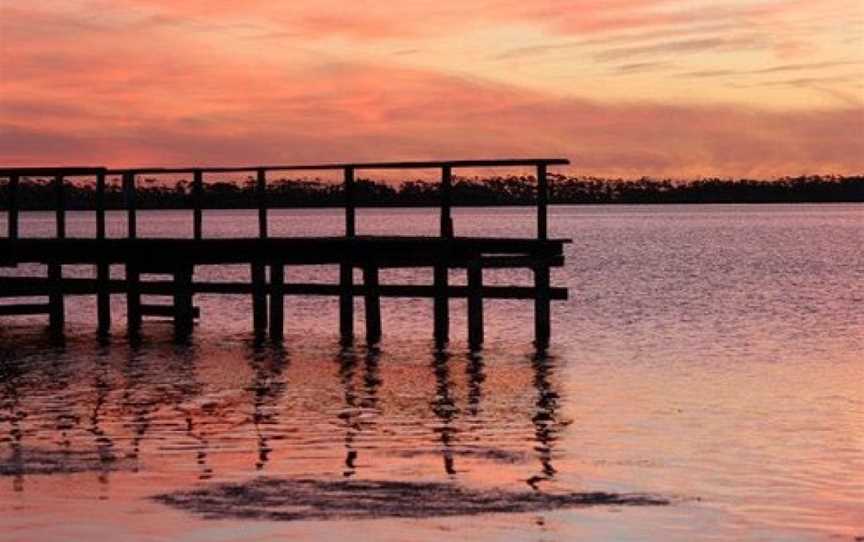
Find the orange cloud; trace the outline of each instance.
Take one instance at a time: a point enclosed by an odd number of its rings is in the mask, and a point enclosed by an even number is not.
[[[0,133],[0,162],[9,164],[74,163],[104,163],[108,165],[239,164],[251,163],[531,155],[563,155],[572,158],[576,172],[613,175],[775,175],[812,172],[854,173],[864,171],[864,109],[780,113],[729,107],[681,107],[646,104],[606,105],[580,100],[553,98],[508,87],[443,76],[419,70],[389,69],[358,65],[330,65],[305,74],[238,72],[228,65],[207,73],[208,88],[180,93],[157,108],[133,90],[124,98],[127,108],[122,116],[105,116],[81,94],[52,105],[24,99],[4,103]],[[152,81],[153,86],[176,84],[170,74],[165,81]],[[254,88],[254,100],[238,90],[246,87]],[[103,84],[114,85],[110,72]]]
[[[355,8],[336,9],[330,0],[307,7],[268,8],[272,3],[124,1],[96,16],[83,17],[73,6],[64,12],[27,7],[2,7],[0,53],[0,163],[17,165],[91,163],[111,166],[448,158],[553,154],[571,157],[578,173],[616,175],[777,175],[813,172],[859,173],[864,170],[864,110],[859,100],[843,99],[840,107],[770,111],[753,105],[679,104],[633,99],[613,101],[571,96],[522,85],[456,75],[460,59],[452,59],[454,70],[412,67],[377,57],[368,61],[330,50],[311,50],[304,36],[269,46],[245,39],[277,30],[288,36],[329,29],[344,39],[362,40],[365,33],[390,36],[408,51],[415,43],[404,36],[433,29],[454,35],[484,9],[490,19],[544,22],[562,32],[596,30],[600,23],[575,29],[568,19],[606,21],[619,15],[630,22],[648,13],[641,25],[649,27],[650,13],[679,12],[676,2],[626,0],[569,2],[554,1],[536,5],[506,0],[461,4],[429,1],[399,4],[390,11],[378,7],[355,17]],[[603,34],[582,42],[598,62],[622,62],[615,73],[621,78],[667,69],[679,62],[675,55],[744,47],[770,39],[758,37],[752,42],[737,42],[741,36],[711,42],[689,27],[666,33],[651,27],[635,35]],[[836,70],[858,69],[857,59],[818,60],[742,68],[736,65],[678,72],[710,97],[714,77],[738,77],[736,84],[769,85],[777,81],[751,79],[793,73],[797,86],[822,85],[826,93],[839,91],[826,83]],[[701,25],[704,31],[718,32],[719,25]]]

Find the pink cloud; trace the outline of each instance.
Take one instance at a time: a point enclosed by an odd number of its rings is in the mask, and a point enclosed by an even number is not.
[[[93,163],[112,166],[453,158],[535,155],[570,156],[578,173],[616,175],[778,175],[811,172],[861,173],[864,169],[864,109],[854,103],[834,110],[770,112],[748,107],[684,106],[640,103],[602,104],[582,99],[566,99],[524,89],[419,69],[335,61],[325,56],[300,65],[266,63],[253,53],[219,49],[218,39],[204,40],[186,27],[213,29],[215,20],[231,21],[248,32],[269,2],[151,2],[145,4],[164,8],[157,13],[112,12],[106,19],[73,18],[26,8],[3,8],[4,24],[0,55],[0,163],[14,165]],[[312,10],[275,11],[275,20],[299,20],[301,29],[329,28],[358,39],[373,29],[393,35],[434,27],[452,32],[462,23],[456,3],[428,2],[395,5],[389,14],[382,7],[355,19],[351,10],[340,13],[329,0]],[[662,3],[630,0],[569,2],[551,1],[538,6],[509,0],[467,5],[466,18],[482,6],[495,19],[528,17],[565,26],[568,18],[603,21],[617,13],[644,13]],[[620,61],[637,55],[636,69],[664,65],[641,56],[731,44],[676,39],[677,46],[616,47]],[[427,8],[428,15],[420,18],[417,5]],[[806,70],[824,69],[811,62]]]
[[[22,100],[4,102],[0,132],[0,162],[7,164],[43,164],[102,163],[112,166],[367,160],[384,160],[494,156],[561,155],[572,158],[574,171],[587,174],[624,175],[777,175],[813,172],[859,173],[864,171],[864,108],[816,112],[771,112],[731,107],[686,107],[645,104],[603,105],[583,100],[559,99],[508,87],[443,76],[425,71],[342,64],[322,67],[302,80],[285,74],[238,72],[228,65],[208,73],[207,101],[198,104],[194,88],[160,110],[130,89],[123,115],[101,116],[83,93],[52,105]],[[256,88],[254,100],[237,90],[246,86]],[[152,85],[174,84],[171,76]]]

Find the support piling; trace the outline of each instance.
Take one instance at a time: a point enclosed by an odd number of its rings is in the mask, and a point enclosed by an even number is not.
[[[469,261],[467,269],[468,289],[468,338],[469,346],[473,349],[480,348],[484,340],[483,308],[482,285],[482,266],[479,257]]]
[[[366,291],[364,297],[366,325],[366,339],[369,344],[375,344],[380,340],[382,332],[381,314],[380,307],[379,274],[378,269],[373,263],[365,266],[363,270],[364,284]]]
[[[277,264],[272,264],[270,268],[270,335],[271,339],[278,341],[282,339],[284,335],[284,278],[285,270],[283,264],[279,263]]]

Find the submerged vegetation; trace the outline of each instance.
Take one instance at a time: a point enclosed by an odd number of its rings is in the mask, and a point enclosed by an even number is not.
[[[864,176],[813,176],[787,177],[771,180],[709,178],[689,181],[645,178],[633,180],[549,175],[550,203],[571,204],[716,203],[864,202]],[[535,197],[536,178],[529,176],[454,178],[452,196],[454,205],[472,206],[533,204]],[[439,198],[438,182],[417,180],[398,183],[359,179],[355,182],[355,197],[359,205],[428,206],[437,205]],[[269,207],[313,207],[342,205],[344,198],[342,184],[316,179],[282,179],[268,181],[266,198]],[[136,203],[139,208],[187,208],[192,206],[194,196],[191,182],[184,179],[168,182],[144,177],[137,182]],[[207,181],[201,197],[205,208],[248,208],[257,206],[254,179],[247,179],[241,182]],[[56,190],[49,179],[23,179],[19,187],[18,200],[21,209],[51,209],[56,201]],[[95,193],[93,182],[67,182],[63,194],[68,209],[88,209],[94,207]],[[118,182],[110,182],[106,189],[106,207],[121,208],[125,206],[122,190]],[[3,188],[0,192],[0,206],[6,208],[8,195]]]

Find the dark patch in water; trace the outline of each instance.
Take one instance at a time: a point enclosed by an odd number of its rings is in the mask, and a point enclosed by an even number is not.
[[[529,456],[525,453],[520,451],[511,451],[498,448],[487,447],[489,448],[452,448],[447,451],[454,456],[473,457],[502,463],[513,464],[525,462]],[[421,449],[417,450],[405,450],[392,453],[399,457],[410,458],[429,455],[441,455],[440,449]]]
[[[633,506],[668,505],[670,500],[646,494],[622,494],[597,492],[553,494],[549,493],[470,489],[447,483],[383,481],[332,480],[259,478],[242,484],[221,484],[198,490],[176,492],[153,497],[159,502],[212,519],[236,518],[286,521],[309,520],[400,518],[425,518],[496,513],[519,513],[598,505]]]
[[[46,450],[35,448],[27,448],[22,450],[18,450],[4,457],[0,457],[0,476],[45,475],[124,470],[132,467],[132,461],[106,454],[100,456],[98,452],[67,450]]]

